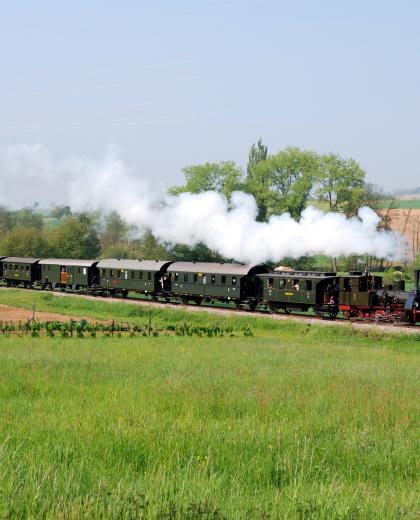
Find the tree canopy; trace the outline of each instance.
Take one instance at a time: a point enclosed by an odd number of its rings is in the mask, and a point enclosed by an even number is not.
[[[15,228],[8,232],[0,241],[0,248],[2,255],[7,256],[31,257],[40,258],[50,256],[50,247],[44,232],[43,231],[32,227],[27,228]]]
[[[186,181],[184,186],[174,187],[170,188],[169,193],[175,195],[186,192],[194,193],[198,193],[206,191],[217,191],[229,198],[233,191],[241,189],[243,185],[243,174],[241,169],[232,161],[221,162],[217,163],[208,163],[184,167],[182,171]]]
[[[56,229],[50,234],[50,245],[54,255],[58,258],[69,258],[92,259],[99,257],[100,253],[100,243],[95,224],[94,216],[83,214],[69,217]]]
[[[319,200],[327,203],[329,211],[336,212],[341,212],[349,216],[354,215],[357,211],[365,202],[367,186],[365,183],[365,173],[356,161],[352,159],[345,159],[335,154],[325,154],[318,157],[319,172],[318,179],[318,186],[316,190],[316,194]]]
[[[247,177],[252,176],[252,171],[255,165],[256,165],[262,161],[266,160],[268,155],[268,150],[267,146],[265,146],[260,138],[257,143],[258,144],[253,143],[249,152],[248,162],[247,169]]]
[[[310,193],[318,178],[318,166],[317,155],[311,151],[303,151],[297,148],[290,147],[270,156],[254,165],[248,177],[247,191],[255,197],[259,211],[258,219],[262,221],[267,220],[270,216],[288,212],[295,218],[299,218],[303,210],[307,205]]]

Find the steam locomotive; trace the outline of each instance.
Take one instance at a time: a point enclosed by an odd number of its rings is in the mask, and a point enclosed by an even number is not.
[[[420,322],[420,289],[419,284],[420,270],[415,271],[415,289],[406,292],[404,281],[399,281],[385,287],[381,276],[355,271],[342,275],[331,272],[303,271],[289,271],[277,272],[264,265],[252,264],[187,262],[107,259],[99,260],[51,259],[7,257],[0,257],[0,280],[5,286],[35,288],[49,290],[72,290],[94,295],[119,295],[125,297],[131,292],[142,294],[153,300],[176,300],[186,304],[193,303],[197,304],[218,302],[229,303],[238,308],[254,310],[259,306],[273,312],[302,312],[313,311],[320,317],[335,318],[339,313],[347,318],[414,324]]]

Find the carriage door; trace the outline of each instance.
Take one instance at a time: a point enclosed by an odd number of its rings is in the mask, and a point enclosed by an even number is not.
[[[66,285],[67,283],[67,267],[65,266],[60,266],[60,284],[62,284]]]

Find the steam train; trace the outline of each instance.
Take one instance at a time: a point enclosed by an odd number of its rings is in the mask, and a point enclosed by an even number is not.
[[[93,295],[119,295],[125,297],[131,292],[144,295],[155,301],[162,299],[168,301],[175,300],[184,303],[229,303],[238,308],[254,310],[259,306],[273,312],[301,312],[314,311],[319,317],[334,318],[340,313],[347,318],[358,318],[369,320],[415,324],[420,322],[420,270],[415,270],[415,289],[406,292],[404,281],[399,281],[385,287],[381,276],[355,271],[342,275],[331,272],[303,271],[275,271],[264,265],[248,264],[106,259],[100,260],[50,259],[9,257],[0,257],[0,280],[3,285],[14,287],[20,286],[50,290],[71,290]]]

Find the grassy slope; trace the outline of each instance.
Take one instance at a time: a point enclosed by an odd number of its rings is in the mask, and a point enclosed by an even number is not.
[[[183,337],[76,339],[0,338],[0,517],[39,517],[206,518],[414,518],[416,514],[416,473],[418,421],[418,364],[420,345],[417,337],[390,337],[371,332],[366,336],[347,328],[327,328],[236,317],[232,321],[238,327],[250,321],[256,336],[212,339]],[[142,307],[82,301],[72,298],[48,300],[49,295],[39,294],[36,306],[77,313],[107,318],[118,313],[119,318],[144,321],[149,312]],[[164,323],[179,320],[210,322],[233,319],[161,309],[152,310],[153,321]],[[0,302],[29,306],[34,295],[23,291],[0,291]]]

